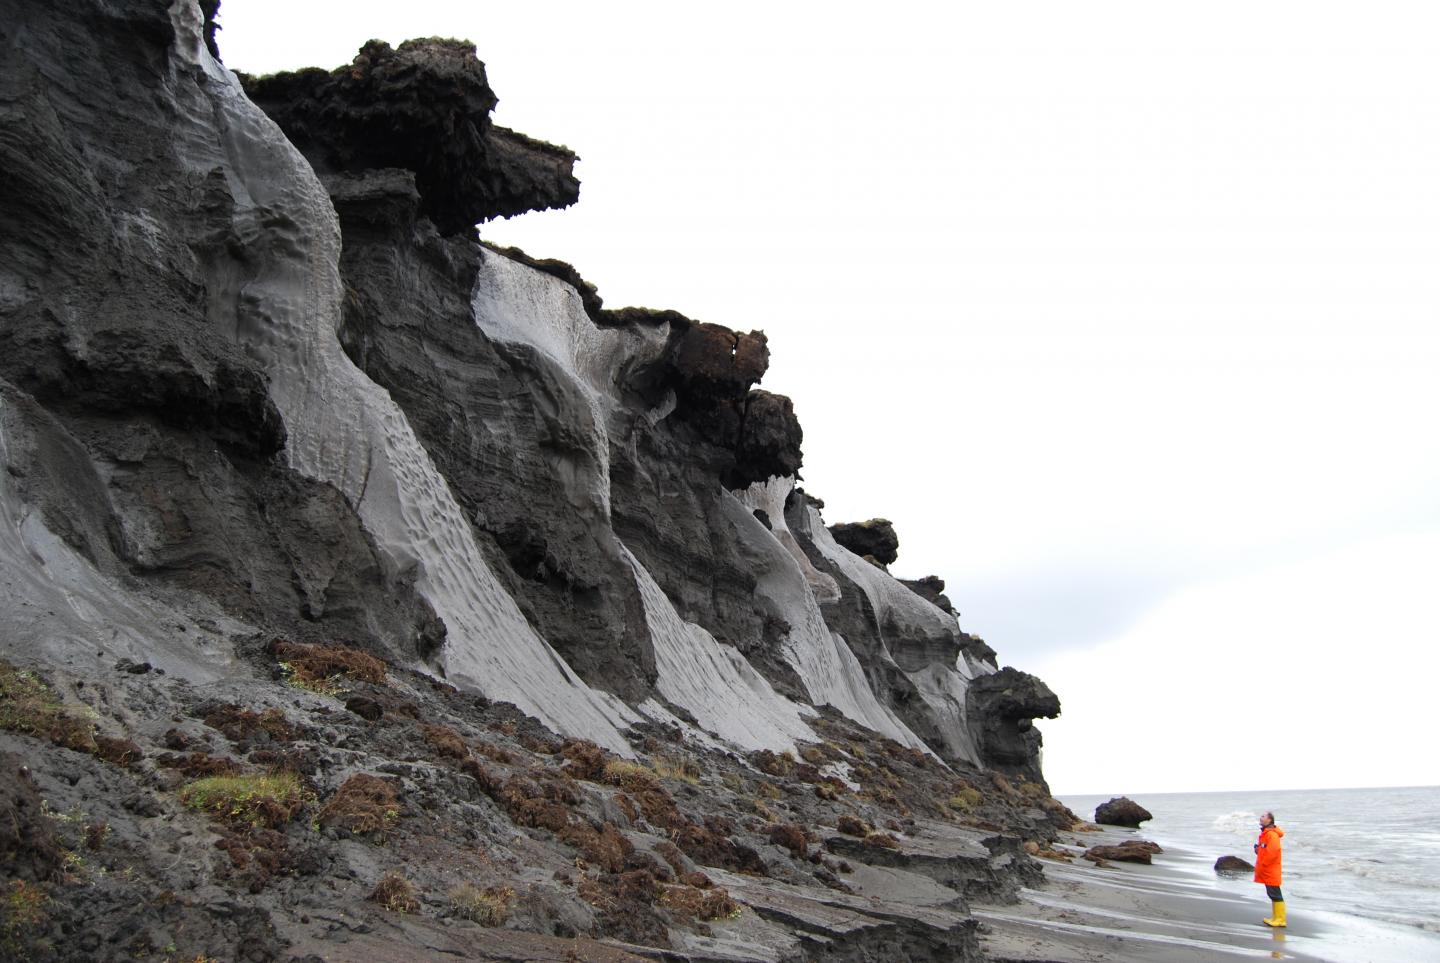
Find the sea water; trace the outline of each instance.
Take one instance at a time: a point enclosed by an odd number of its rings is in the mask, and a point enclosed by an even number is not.
[[[1232,854],[1253,863],[1259,813],[1270,810],[1283,831],[1283,890],[1291,915],[1308,912],[1335,914],[1386,928],[1397,927],[1434,938],[1433,960],[1440,961],[1440,787],[1421,787],[1129,795],[1155,816],[1142,825],[1140,835],[1168,847],[1166,861],[1197,878],[1213,880],[1216,886],[1260,889],[1247,874],[1241,879],[1223,879],[1213,872],[1214,859]],[[1060,796],[1061,800],[1085,820],[1093,819],[1095,808],[1110,796]]]

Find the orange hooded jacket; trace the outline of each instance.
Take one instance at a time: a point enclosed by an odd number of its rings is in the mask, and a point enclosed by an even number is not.
[[[1261,830],[1256,847],[1256,861],[1254,877],[1255,882],[1270,886],[1281,886],[1282,847],[1281,842],[1284,832],[1276,826],[1271,826]]]

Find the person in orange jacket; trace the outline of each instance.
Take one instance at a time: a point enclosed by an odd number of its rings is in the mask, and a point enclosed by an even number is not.
[[[1273,814],[1265,811],[1260,818],[1260,834],[1254,849],[1256,857],[1254,881],[1265,885],[1267,893],[1272,902],[1272,916],[1263,920],[1266,925],[1273,927],[1286,927],[1286,907],[1281,889],[1282,873],[1282,849],[1281,842],[1284,832],[1276,826]]]

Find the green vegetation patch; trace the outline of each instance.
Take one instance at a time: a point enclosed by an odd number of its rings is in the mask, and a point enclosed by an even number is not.
[[[0,728],[45,739],[57,745],[90,754],[97,753],[94,721],[69,711],[63,706],[57,693],[32,672],[18,669],[6,662],[0,660]]]
[[[972,787],[965,787],[960,789],[948,799],[948,804],[951,809],[960,812],[967,813],[972,811],[982,802],[982,796],[980,792]]]
[[[231,775],[202,778],[183,787],[179,798],[190,808],[220,816],[228,820],[258,827],[275,828],[293,819],[302,811],[308,800],[308,794],[298,777],[291,773],[276,773],[264,775]]]
[[[32,949],[36,949],[34,936],[48,924],[47,908],[50,900],[45,890],[37,885],[16,879],[9,882],[0,892],[0,948],[8,959],[25,960]]]

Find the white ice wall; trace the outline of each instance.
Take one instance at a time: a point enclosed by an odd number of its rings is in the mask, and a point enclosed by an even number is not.
[[[846,716],[904,744],[929,751],[925,744],[887,707],[880,702],[869,685],[862,666],[842,636],[829,630],[820,611],[819,602],[838,600],[841,591],[832,577],[815,569],[786,524],[783,507],[795,479],[773,477],[736,494],[724,494],[731,519],[758,563],[756,595],[771,615],[784,619],[791,627],[782,647],[785,660],[796,671],[815,705],[830,704]],[[764,511],[772,525],[768,531],[752,514],[756,508]]]
[[[795,740],[820,741],[801,716],[814,714],[812,709],[802,707],[775,692],[768,681],[732,646],[720,644],[703,627],[684,621],[643,566],[626,549],[625,554],[635,574],[653,644],[658,678],[655,689],[668,701],[687,710],[705,730],[741,747],[778,751],[795,750]]]
[[[289,431],[286,454],[291,466],[305,475],[332,484],[348,497],[382,552],[399,571],[414,571],[417,589],[448,627],[448,640],[442,651],[444,673],[456,684],[514,704],[558,731],[586,736],[614,750],[630,754],[619,729],[637,716],[614,698],[586,686],[547,643],[535,633],[487,565],[455,499],[394,401],[350,362],[335,336],[340,319],[339,227],[328,196],[307,163],[276,125],[245,97],[235,76],[210,58],[201,41],[199,9],[189,0],[178,0],[172,8],[179,55],[207,73],[205,88],[222,135],[223,165],[236,201],[235,226],[261,266],[240,293],[241,323],[237,335],[268,368],[272,395]]]
[[[561,732],[582,735],[628,755],[621,730],[638,715],[612,697],[587,687],[530,625],[488,566],[458,505],[398,406],[346,358],[335,334],[340,321],[339,230],[328,196],[305,161],[272,122],[243,95],[235,76],[210,58],[201,40],[201,18],[193,0],[174,0],[178,59],[201,69],[221,143],[202,149],[190,144],[198,173],[223,168],[236,201],[235,228],[258,266],[239,294],[236,337],[268,368],[273,399],[289,431],[286,456],[292,467],[345,493],[394,570],[414,574],[416,588],[447,626],[449,637],[441,657],[446,675],[455,683],[510,702]],[[615,383],[622,366],[654,357],[665,347],[665,329],[598,329],[585,314],[577,293],[566,283],[500,256],[486,255],[473,298],[476,322],[492,339],[531,345],[577,388],[586,410],[573,412],[591,464],[578,461],[565,481],[576,510],[609,517],[609,430],[619,419]],[[758,601],[792,626],[784,655],[808,686],[810,697],[910,746],[923,744],[874,696],[850,647],[824,625],[818,602],[839,595],[833,580],[811,567],[785,527],[783,504],[789,483],[776,481],[724,502],[758,563]],[[735,650],[681,619],[654,580],[616,541],[632,565],[655,645],[659,693],[718,736],[745,747],[787,748],[814,735],[804,721],[809,710],[783,698]],[[868,593],[878,612],[889,612],[922,630],[954,627],[954,620],[833,543],[816,517],[820,548]],[[974,755],[963,746],[964,660],[958,667],[933,666],[911,675],[929,705],[956,726],[959,754]],[[776,530],[765,533],[748,511],[764,506]],[[16,557],[25,547],[7,535],[0,557]]]
[[[908,636],[922,638],[958,632],[958,620],[921,597],[887,573],[836,543],[816,508],[807,507],[808,533],[819,551],[865,592],[881,628],[883,643],[887,625]],[[992,670],[988,666],[971,663],[962,652],[952,663],[936,663],[905,673],[936,718],[949,755],[979,764],[979,754],[966,720],[966,687],[969,680]]]
[[[574,287],[545,273],[493,253],[486,256],[477,277],[472,301],[477,324],[494,340],[529,345],[554,363],[553,375],[564,378],[587,399],[588,411],[572,413],[591,435],[585,449],[594,453],[595,466],[582,478],[569,479],[573,497],[582,494],[606,506],[602,523],[608,525],[608,456],[612,423],[624,430],[624,419],[612,417],[620,406],[617,379],[623,367],[658,357],[668,341],[666,327],[602,329],[592,324]],[[802,717],[814,711],[781,697],[735,648],[718,642],[704,628],[684,620],[639,560],[616,537],[615,544],[632,569],[651,635],[657,673],[656,691],[670,703],[689,712],[704,730],[736,745],[751,749],[794,750],[796,740],[817,741]],[[654,717],[665,718],[658,705],[641,708]]]

